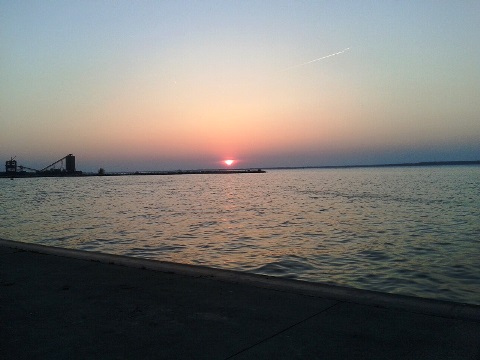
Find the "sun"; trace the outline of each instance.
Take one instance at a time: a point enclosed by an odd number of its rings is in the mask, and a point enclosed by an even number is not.
[[[228,159],[229,160],[224,160],[224,162],[227,166],[231,166],[234,162],[234,160]]]

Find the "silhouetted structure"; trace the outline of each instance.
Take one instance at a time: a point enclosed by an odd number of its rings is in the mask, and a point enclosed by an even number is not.
[[[72,154],[68,154],[68,155],[58,160],[44,168],[39,171],[41,173],[49,172],[50,173],[61,173],[66,172],[64,173],[72,174],[76,172],[75,167],[75,158]],[[65,168],[64,165],[64,159],[65,161]],[[58,169],[57,166],[61,166]]]
[[[40,170],[35,169],[21,165],[17,165],[17,161],[13,157],[5,162],[5,173],[0,172],[0,177],[41,177],[50,176],[54,177],[59,176],[81,176],[82,172],[76,170],[75,157],[73,154],[69,154]]]
[[[69,173],[73,173],[76,171],[75,166],[75,156],[74,156],[71,154],[70,154],[65,157],[66,165],[66,172]]]
[[[5,172],[8,174],[13,174],[17,172],[17,161],[12,158],[11,159],[6,161],[5,168]]]

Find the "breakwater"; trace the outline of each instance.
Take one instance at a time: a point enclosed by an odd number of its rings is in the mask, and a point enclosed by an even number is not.
[[[105,176],[109,177],[114,176],[129,176],[152,175],[181,175],[204,174],[242,174],[261,173],[265,173],[265,171],[261,169],[207,169],[205,170],[187,170],[165,171],[146,171],[124,172],[98,173],[88,173],[77,171],[73,173],[63,172],[27,172],[5,173],[7,172],[0,173],[0,177],[7,178],[21,178],[44,177],[84,177]]]

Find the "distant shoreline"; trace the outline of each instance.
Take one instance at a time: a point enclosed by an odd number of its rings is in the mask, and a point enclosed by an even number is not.
[[[360,168],[378,168],[401,167],[423,167],[446,166],[461,166],[480,165],[480,160],[474,161],[440,161],[428,162],[406,163],[379,164],[369,165],[341,165],[319,166],[296,166],[274,167],[266,167],[262,169],[258,168],[246,169],[215,169],[193,170],[159,171],[144,171],[122,172],[113,172],[101,174],[95,173],[86,173],[79,171],[74,173],[58,172],[46,173],[23,172],[18,172],[14,174],[9,174],[5,172],[0,172],[0,178],[20,178],[43,177],[80,177],[103,176],[109,177],[114,176],[129,176],[152,175],[178,175],[201,174],[236,174],[259,173],[265,173],[265,170],[283,170],[306,169],[337,169]]]
[[[395,167],[419,167],[442,166],[450,166],[473,165],[480,165],[480,159],[475,161],[440,161],[428,162],[406,163],[379,164],[367,165],[341,165],[319,166],[302,166],[280,167],[266,167],[263,169],[270,170],[277,170],[300,169],[331,169],[354,168],[372,168]]]

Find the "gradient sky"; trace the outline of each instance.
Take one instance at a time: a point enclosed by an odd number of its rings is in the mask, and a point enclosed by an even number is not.
[[[85,1],[18,1],[0,0],[0,154],[3,162],[16,154],[19,165],[41,168],[71,152],[77,157],[77,170],[94,171],[103,166],[107,171],[215,168],[223,167],[222,160],[232,157],[238,167],[329,165],[480,159],[480,1]],[[312,60],[347,50],[343,53],[306,64]]]

